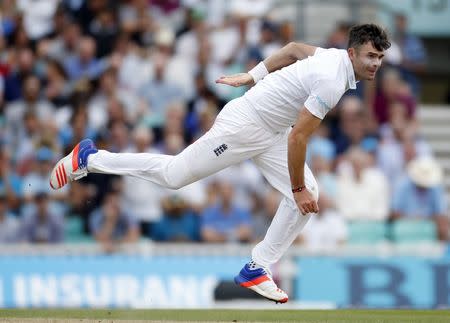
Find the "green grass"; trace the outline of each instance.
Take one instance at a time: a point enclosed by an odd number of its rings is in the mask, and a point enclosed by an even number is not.
[[[43,319],[86,319],[104,322],[119,322],[125,320],[170,321],[196,322],[200,321],[239,322],[272,322],[329,323],[333,322],[352,323],[379,323],[386,322],[405,323],[409,322],[418,323],[450,323],[450,310],[444,310],[248,310],[129,310],[123,310],[59,309],[55,310],[15,309],[7,310],[0,310],[0,319],[22,319],[26,318]],[[30,319],[25,322],[32,322]]]

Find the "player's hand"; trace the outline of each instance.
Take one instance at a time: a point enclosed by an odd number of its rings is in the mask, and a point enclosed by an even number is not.
[[[307,189],[306,188],[300,192],[298,192],[294,193],[294,198],[299,209],[303,216],[309,213],[318,213],[319,209],[318,204],[311,192]]]
[[[217,83],[228,85],[235,87],[238,87],[246,85],[253,85],[254,83],[253,77],[250,74],[246,73],[240,73],[236,74],[227,76],[223,76],[216,80],[216,84]]]

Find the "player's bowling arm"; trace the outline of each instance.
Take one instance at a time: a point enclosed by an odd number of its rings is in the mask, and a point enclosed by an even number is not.
[[[280,69],[283,67],[290,65],[298,60],[301,60],[314,55],[317,47],[301,43],[291,42],[277,51],[260,63],[257,66],[247,73],[240,73],[232,75],[222,76],[215,81],[218,83],[237,87],[245,85],[250,86],[266,76],[267,74]]]
[[[266,67],[269,73],[275,71],[284,67],[290,65],[298,60],[301,60],[314,55],[317,47],[309,45],[302,43],[291,42],[280,49],[264,60],[264,64]]]
[[[304,169],[307,144],[312,133],[317,129],[322,120],[315,116],[304,107],[300,111],[296,123],[289,136],[288,143],[288,165],[292,188],[295,189],[302,188],[301,190],[294,193],[295,200],[302,214],[305,214],[318,211],[318,206],[311,192],[308,191],[305,187]]]

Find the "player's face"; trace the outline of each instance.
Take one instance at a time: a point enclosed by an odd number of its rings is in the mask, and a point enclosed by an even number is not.
[[[384,55],[384,51],[380,51],[373,47],[374,46],[369,42],[357,48],[349,48],[349,56],[352,61],[355,75],[358,80],[373,80],[375,77],[377,71],[381,65]]]

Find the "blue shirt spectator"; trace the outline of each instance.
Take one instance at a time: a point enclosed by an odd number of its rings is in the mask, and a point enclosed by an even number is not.
[[[0,243],[14,242],[18,240],[19,228],[19,223],[16,217],[9,212],[7,202],[6,196],[5,192],[0,189]]]
[[[78,50],[77,55],[71,56],[64,61],[64,65],[66,72],[71,80],[77,80],[83,77],[87,77],[89,79],[96,79],[108,68],[109,64],[107,59],[98,59],[95,57],[96,53],[96,45],[93,39],[89,37],[83,37],[80,42]]]
[[[90,219],[90,230],[96,240],[104,244],[107,251],[112,251],[111,248],[113,243],[122,242],[135,242],[139,237],[139,228],[138,223],[135,217],[125,211],[121,206],[119,192],[115,191],[112,191],[105,194],[101,208],[93,212]]]
[[[428,188],[420,187],[413,183],[411,179],[405,176],[398,184],[394,190],[392,204],[392,210],[401,214],[401,216],[410,217],[431,218],[431,217],[445,214],[447,209],[447,204],[445,192],[442,186],[436,186]]]
[[[160,221],[154,224],[152,230],[151,239],[158,241],[199,241],[199,221],[197,216],[187,206],[186,202],[178,196],[170,196],[162,201],[164,212],[163,216]]]
[[[35,243],[58,243],[63,241],[64,229],[64,223],[62,214],[53,213],[49,207],[49,202],[47,192],[40,192],[35,197],[35,205],[33,212],[23,218],[20,237],[25,241]]]
[[[249,212],[236,206],[233,202],[233,188],[231,184],[226,182],[221,182],[219,185],[219,201],[214,205],[205,209],[202,215],[201,231],[202,239],[208,242],[241,241],[241,242],[250,240],[251,236],[250,226],[251,222],[251,217]]]

